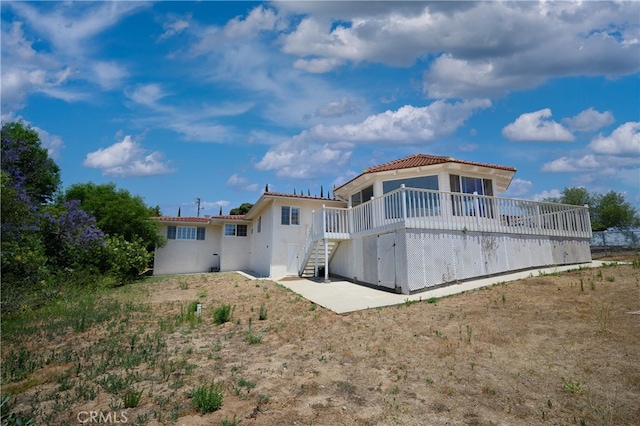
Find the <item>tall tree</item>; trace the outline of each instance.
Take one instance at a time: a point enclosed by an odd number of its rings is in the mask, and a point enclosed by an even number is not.
[[[165,242],[157,233],[157,225],[148,218],[158,215],[156,209],[152,207],[148,207],[140,196],[133,196],[125,189],[117,189],[115,183],[110,183],[97,185],[91,182],[71,185],[64,194],[64,201],[80,200],[80,208],[96,217],[98,227],[106,234],[112,236],[118,235],[123,237],[125,241],[132,242],[138,240],[150,251],[154,250],[156,245],[161,245]]]
[[[243,203],[238,207],[231,209],[229,214],[232,215],[243,215],[247,213],[253,206],[253,204],[251,203]]]
[[[36,203],[44,203],[52,200],[61,183],[60,170],[57,164],[50,158],[46,149],[42,147],[38,133],[31,126],[26,126],[21,122],[11,122],[2,125],[2,169],[10,175],[14,181],[19,181],[30,198]]]
[[[599,197],[595,208],[596,218],[596,230],[605,230],[611,228],[625,229],[636,226],[640,226],[640,219],[637,211],[625,198],[623,194],[611,191]]]

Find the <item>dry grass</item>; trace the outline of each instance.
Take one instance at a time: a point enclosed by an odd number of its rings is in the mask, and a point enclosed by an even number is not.
[[[34,415],[41,424],[76,424],[79,410],[122,411],[114,388],[117,375],[143,394],[137,407],[126,409],[129,424],[219,424],[236,416],[242,425],[303,424],[409,425],[584,424],[640,424],[640,344],[640,316],[627,313],[640,310],[640,270],[627,266],[610,267],[532,278],[438,300],[357,312],[341,316],[316,306],[271,281],[251,281],[232,273],[194,275],[150,280],[106,294],[104,298],[135,302],[140,305],[81,332],[17,333],[3,333],[3,362],[7,354],[25,347],[33,357],[54,359],[20,381],[2,385],[14,389],[14,411]],[[124,323],[117,350],[126,353],[146,344],[153,354],[127,369],[114,365],[92,376],[88,373],[91,362],[107,358],[116,344],[107,339]],[[194,387],[215,382],[223,385],[224,400],[220,410],[202,416],[191,404],[190,393]],[[235,307],[230,322],[215,326],[212,312],[224,303]],[[200,321],[185,314],[186,305],[199,300],[204,311]],[[81,387],[93,386],[95,398],[79,396]],[[249,344],[245,338],[248,332],[262,336],[261,343]],[[260,306],[268,312],[267,319],[259,320]],[[69,357],[50,357],[55,352]]]

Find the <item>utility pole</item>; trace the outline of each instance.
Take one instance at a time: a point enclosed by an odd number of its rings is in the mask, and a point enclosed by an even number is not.
[[[205,209],[203,208],[201,208],[201,198],[196,198],[195,202],[197,205],[197,217],[199,217],[201,210]]]

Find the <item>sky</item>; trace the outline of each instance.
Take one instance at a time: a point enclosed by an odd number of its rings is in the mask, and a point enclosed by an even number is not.
[[[21,120],[38,131],[43,145],[62,170],[63,189],[77,183],[114,183],[171,216],[217,215],[245,202],[256,202],[267,186],[273,192],[324,195],[369,167],[418,153],[516,167],[517,173],[504,197],[538,199],[556,196],[566,187],[582,186],[593,192],[621,191],[633,205],[640,208],[640,2],[551,1],[483,2],[320,2],[302,1],[272,2],[179,1],[169,2],[1,2],[1,122]]]

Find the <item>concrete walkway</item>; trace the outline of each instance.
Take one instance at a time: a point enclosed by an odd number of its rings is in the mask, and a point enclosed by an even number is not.
[[[375,289],[345,281],[332,281],[328,284],[308,279],[296,278],[288,278],[276,281],[314,303],[337,313],[342,314],[367,309],[401,304],[408,300],[412,301],[427,300],[431,298],[439,298],[481,288],[503,282],[507,282],[544,274],[549,274],[582,268],[602,267],[603,262],[593,261],[588,263],[547,268],[539,268],[480,279],[467,281],[431,290],[427,290],[410,295],[397,294]]]

